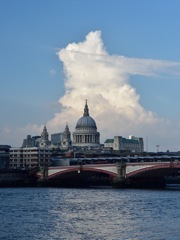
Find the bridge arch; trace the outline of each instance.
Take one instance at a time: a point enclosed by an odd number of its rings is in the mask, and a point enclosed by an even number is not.
[[[126,178],[135,177],[136,177],[147,174],[151,173],[154,177],[153,172],[154,174],[156,173],[160,173],[165,176],[166,174],[171,175],[172,173],[176,173],[180,171],[180,164],[178,163],[171,162],[169,163],[164,163],[156,165],[150,166],[144,167],[146,168],[141,168],[137,170],[135,170],[127,174],[126,173]]]
[[[113,177],[117,176],[117,173],[112,172],[104,169],[97,168],[87,167],[83,165],[83,168],[82,168],[79,166],[71,168],[63,169],[64,170],[60,169],[58,169],[60,170],[52,174],[50,174],[48,175],[48,179],[56,178],[57,177],[62,176],[69,173],[77,173],[79,174],[87,172],[92,172],[103,173],[108,175],[113,178]]]

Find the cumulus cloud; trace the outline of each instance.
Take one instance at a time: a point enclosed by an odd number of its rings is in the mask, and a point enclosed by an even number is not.
[[[156,150],[156,144],[160,144],[160,149],[164,150],[169,148],[177,151],[180,147],[177,141],[179,137],[178,133],[180,129],[180,126],[176,126],[177,129],[173,128],[171,122],[165,119],[160,118],[157,114],[144,108],[140,103],[140,96],[136,90],[131,84],[130,81],[134,75],[153,77],[157,77],[161,78],[166,75],[180,75],[180,63],[174,62],[149,59],[144,59],[130,58],[123,56],[108,54],[102,40],[100,31],[95,31],[88,34],[83,42],[75,43],[70,43],[64,48],[57,52],[59,59],[63,64],[65,77],[64,81],[65,87],[65,92],[64,96],[60,97],[59,102],[61,111],[55,114],[53,119],[49,120],[47,126],[49,133],[59,132],[64,130],[66,122],[68,122],[71,132],[75,131],[75,126],[78,119],[82,116],[85,102],[87,98],[90,111],[90,115],[94,118],[97,124],[98,130],[101,134],[101,144],[107,138],[112,138],[118,135],[126,137],[133,135],[143,137],[144,139],[148,136],[151,150]],[[17,131],[23,132],[27,132],[36,134],[41,132],[43,126],[30,125]],[[49,73],[55,74],[54,68]]]
[[[160,118],[154,113],[145,109],[140,103],[140,97],[135,88],[130,84],[130,80],[133,75],[149,76],[154,77],[160,77],[165,74],[180,74],[180,63],[149,59],[140,59],[108,54],[102,40],[100,31],[95,31],[88,34],[83,42],[69,44],[57,53],[60,61],[63,62],[65,77],[65,85],[66,93],[58,100],[62,107],[62,111],[55,114],[54,118],[48,122],[48,126],[52,129],[62,128],[68,122],[73,132],[78,118],[82,116],[85,100],[88,99],[88,103],[90,110],[90,114],[96,121],[99,130],[101,134],[101,142],[103,143],[106,138],[111,138],[118,134],[127,137],[131,134],[144,137],[149,135],[153,142],[157,137],[163,139],[166,135],[171,130],[169,121]],[[156,144],[157,142],[152,143]]]

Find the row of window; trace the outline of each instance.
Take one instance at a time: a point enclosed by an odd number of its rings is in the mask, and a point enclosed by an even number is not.
[[[38,152],[36,153],[41,152],[51,152],[51,150],[47,149],[38,149],[26,150],[23,149],[19,150],[10,150],[11,153],[16,152],[24,153],[25,152]]]
[[[23,167],[28,168],[33,168],[39,166],[44,166],[44,164],[40,164],[38,163],[36,164],[25,164],[27,165],[21,164],[10,164],[10,168],[15,168],[13,169],[21,168],[25,168]]]
[[[30,157],[30,158],[35,157],[51,157],[51,154],[28,154],[24,155],[14,154],[15,155],[11,154],[10,157],[11,158],[17,157],[21,158]]]
[[[49,158],[44,158],[40,159],[32,159],[30,160],[31,159],[27,160],[19,159],[21,160],[17,159],[14,159],[10,161],[10,163],[17,162],[21,163],[32,162],[48,162],[49,160]]]

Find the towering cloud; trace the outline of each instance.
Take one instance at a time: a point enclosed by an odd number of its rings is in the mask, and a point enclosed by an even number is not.
[[[100,31],[95,31],[88,34],[83,42],[68,44],[66,48],[62,49],[57,53],[59,58],[63,63],[64,67],[65,81],[65,95],[58,100],[63,110],[59,113],[55,114],[55,118],[49,121],[48,126],[52,129],[63,128],[67,120],[73,132],[77,119],[82,115],[85,99],[88,99],[90,114],[97,122],[98,129],[101,133],[101,143],[107,138],[111,138],[116,135],[122,135],[126,137],[131,134],[138,136],[150,136],[152,142],[158,137],[163,139],[166,135],[164,131],[170,131],[169,123],[165,120],[160,118],[154,113],[143,108],[140,103],[140,97],[129,81],[132,75],[153,76],[169,73],[179,72],[180,64],[175,62],[162,61],[158,60],[129,58],[121,56],[112,56],[107,53],[102,40]]]
[[[160,77],[168,75],[180,75],[180,63],[157,60],[129,58],[123,56],[113,55],[109,55],[105,48],[102,40],[100,31],[95,31],[88,34],[83,42],[68,44],[65,48],[60,50],[57,54],[64,67],[64,76],[65,94],[58,100],[61,107],[61,111],[55,114],[53,119],[49,120],[47,126],[49,133],[63,131],[67,121],[72,132],[74,131],[77,120],[82,116],[85,100],[87,98],[90,111],[90,115],[96,120],[98,130],[101,134],[101,144],[107,138],[112,138],[116,135],[120,135],[126,137],[129,135],[142,136],[145,140],[148,135],[149,150],[156,150],[156,144],[159,144],[161,150],[180,150],[180,139],[179,134],[180,126],[167,120],[161,118],[156,114],[143,107],[140,103],[140,97],[136,90],[131,84],[134,75],[153,77]],[[21,138],[20,143],[27,134],[40,134],[43,126],[38,126],[34,124],[29,124],[27,126],[13,130],[8,126],[0,131],[4,139],[8,139],[13,136]],[[52,69],[51,74],[55,74]]]

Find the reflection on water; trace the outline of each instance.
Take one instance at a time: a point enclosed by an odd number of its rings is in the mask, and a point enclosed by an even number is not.
[[[171,190],[180,190],[180,184],[166,184],[166,189]]]
[[[61,239],[68,239],[76,240],[80,239],[111,240],[129,240],[152,239],[157,240],[164,239],[179,240],[180,228],[180,206],[179,201],[180,195],[180,191],[158,190],[135,190],[125,189],[121,190],[109,189],[71,189],[49,188],[22,188],[10,189],[0,189],[0,216],[1,222],[0,227],[1,239],[6,240],[22,239],[25,240],[36,239],[40,240]]]

